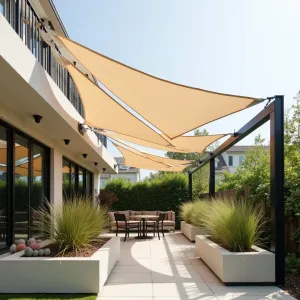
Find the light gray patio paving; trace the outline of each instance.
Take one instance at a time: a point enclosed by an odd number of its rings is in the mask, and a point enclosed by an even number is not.
[[[131,299],[136,300],[140,299],[145,300],[174,300],[183,299],[187,300],[208,299],[244,299],[248,300],[257,299],[295,299],[275,286],[259,287],[225,287],[212,272],[196,255],[195,248],[195,244],[187,240],[180,232],[165,234],[165,238],[148,240],[137,240],[132,237],[128,238],[125,242],[121,241],[121,257],[104,286],[98,300],[110,300]]]

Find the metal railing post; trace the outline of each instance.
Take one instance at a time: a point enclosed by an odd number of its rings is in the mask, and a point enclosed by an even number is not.
[[[193,195],[193,175],[192,173],[188,173],[188,188],[189,196],[189,200],[192,201]]]
[[[214,196],[215,198],[215,159],[213,158],[211,158],[209,162],[210,163],[210,167],[209,184],[209,196],[213,198]]]

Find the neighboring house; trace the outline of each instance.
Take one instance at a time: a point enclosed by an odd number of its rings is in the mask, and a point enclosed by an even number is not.
[[[66,31],[51,0],[0,0],[0,160],[0,251],[18,239],[22,238],[26,239],[34,234],[32,227],[33,220],[30,208],[34,208],[46,201],[52,201],[55,210],[60,210],[63,204],[63,193],[71,198],[76,194],[91,196],[99,192],[100,171],[104,168],[110,173],[114,173],[115,160],[105,147],[105,138],[101,137],[102,141],[91,130],[84,133],[79,132],[79,123],[83,123],[84,111],[80,98],[74,84],[67,71],[55,61],[52,49],[42,38],[43,24],[47,24],[61,35],[68,36]]]
[[[235,173],[238,167],[244,159],[245,157],[246,152],[250,149],[254,148],[256,146],[250,145],[246,146],[240,145],[241,146],[237,145],[230,148],[226,151],[222,153],[219,157],[216,158],[216,164],[215,168],[216,176],[216,180],[220,180],[221,178],[221,174],[225,172]],[[266,149],[269,149],[269,146],[265,146]]]
[[[118,174],[108,174],[107,170],[104,174],[101,174],[101,183],[101,187],[104,187],[107,181],[111,179],[118,178],[123,178],[130,182],[135,183],[139,182],[140,180],[140,169],[132,167],[124,166],[124,158],[122,157],[117,157],[113,158],[115,159],[118,165]]]

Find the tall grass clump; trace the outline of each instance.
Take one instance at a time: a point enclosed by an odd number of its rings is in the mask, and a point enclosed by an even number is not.
[[[231,251],[238,252],[249,251],[254,244],[258,244],[261,233],[263,213],[261,209],[256,208],[251,204],[244,201],[238,202],[232,199],[216,199],[211,202],[211,207],[209,212],[206,216],[203,221],[204,226],[209,234],[211,235],[212,239],[223,247]]]
[[[56,211],[52,204],[45,201],[47,204],[35,210],[34,209],[35,221],[35,226],[38,228],[43,228],[45,237],[51,239],[58,247],[60,252],[73,251],[79,251],[84,248],[91,246],[91,242],[97,238],[106,227],[108,223],[107,211],[106,208],[97,206],[93,203],[92,199],[84,197],[77,197],[74,199],[65,199],[63,206],[61,211]]]
[[[184,202],[180,207],[180,215],[181,219],[185,221],[187,223],[191,224],[191,218],[193,207],[193,202]]]
[[[191,203],[193,204],[193,205],[190,217],[190,223],[194,226],[199,227],[203,227],[204,225],[204,220],[207,215],[210,212],[211,202],[206,200],[197,200]]]

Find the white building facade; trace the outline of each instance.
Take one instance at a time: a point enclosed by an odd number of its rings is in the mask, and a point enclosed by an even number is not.
[[[61,209],[64,201],[74,198],[77,194],[89,196],[99,193],[100,171],[104,168],[111,173],[116,173],[115,168],[116,162],[105,146],[105,139],[101,137],[102,141],[92,132],[79,130],[79,123],[84,123],[84,109],[77,91],[72,80],[67,71],[56,62],[52,54],[51,47],[44,42],[41,35],[43,24],[47,24],[54,30],[67,37],[66,31],[51,0],[0,0],[0,160],[0,251],[11,244],[17,239],[37,235],[32,226],[32,215],[31,208],[35,208],[45,201],[50,201],[57,210]]]
[[[109,174],[106,172],[103,174],[101,174],[100,182],[101,188],[104,187],[107,182],[112,179],[118,178],[122,178],[128,181],[128,182],[135,183],[139,182],[141,178],[140,175],[140,169],[132,167],[126,166],[124,166],[124,161],[123,157],[115,157],[115,159],[118,165],[118,174]]]

